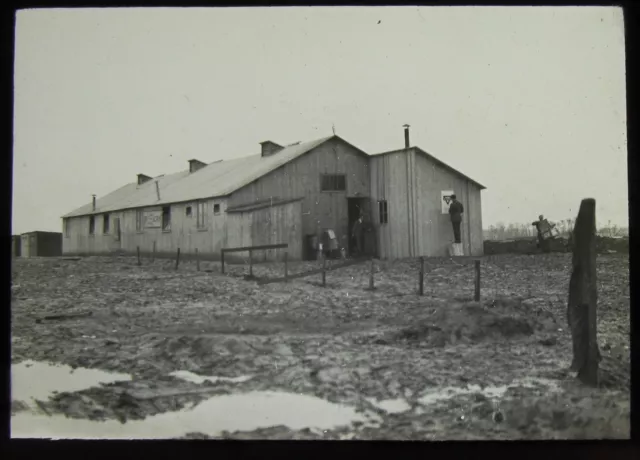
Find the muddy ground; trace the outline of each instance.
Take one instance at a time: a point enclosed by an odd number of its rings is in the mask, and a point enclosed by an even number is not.
[[[287,423],[214,433],[206,428],[185,428],[179,437],[269,438],[274,439],[572,439],[629,437],[629,256],[616,254],[598,256],[599,342],[603,356],[601,389],[587,389],[567,370],[571,361],[571,341],[566,322],[566,304],[570,254],[488,256],[482,262],[482,301],[473,302],[474,265],[447,261],[426,267],[425,296],[417,296],[418,261],[375,262],[375,290],[368,290],[370,265],[366,263],[327,273],[327,287],[320,286],[320,275],[262,286],[244,277],[249,267],[233,264],[221,275],[219,263],[209,262],[182,262],[176,272],[173,261],[145,261],[138,267],[135,258],[14,259],[12,286],[12,364],[28,360],[129,374],[131,379],[73,391],[61,391],[37,402],[38,417],[63,415],[79,422],[114,421],[125,427],[160,415],[196,408],[215,396],[264,391],[313,396],[354,408],[364,419],[317,431],[315,419],[291,428]],[[192,382],[170,375],[176,371],[239,379]],[[282,276],[283,264],[254,265],[255,276]],[[289,263],[289,274],[317,267],[317,262]],[[34,410],[14,398],[13,411],[16,416]],[[53,318],[47,316],[90,312],[88,316]]]

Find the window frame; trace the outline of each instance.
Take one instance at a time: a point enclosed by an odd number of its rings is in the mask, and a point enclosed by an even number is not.
[[[339,173],[335,174],[331,173],[320,173],[320,191],[328,193],[343,192],[347,192],[347,187],[346,174]],[[331,188],[325,188],[325,180],[331,178]],[[341,180],[343,188],[338,187],[339,180]]]
[[[199,230],[207,230],[207,218],[206,220],[207,212],[207,201],[199,201],[196,205],[196,228]]]
[[[220,203],[214,203],[213,206],[213,216],[220,215],[221,211],[221,207]]]
[[[388,201],[386,200],[378,200],[378,220],[380,225],[388,224]]]
[[[136,232],[139,233],[143,233],[144,231],[144,210],[142,209],[137,209],[136,212]]]
[[[105,235],[110,233],[110,216],[108,213],[104,213],[103,216],[103,224],[102,233],[105,234]]]
[[[95,236],[95,215],[90,215],[89,218],[89,235],[91,236]]]
[[[162,232],[171,232],[171,206],[163,206],[162,209],[162,215],[161,222]],[[165,222],[165,215],[168,216],[167,222]],[[167,210],[166,214],[165,210]]]

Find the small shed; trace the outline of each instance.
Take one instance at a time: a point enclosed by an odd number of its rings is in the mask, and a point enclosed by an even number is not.
[[[20,257],[21,255],[21,236],[19,235],[12,235],[12,257]]]
[[[54,257],[62,255],[62,233],[54,232],[35,231],[22,234],[21,237],[21,255],[24,257]]]

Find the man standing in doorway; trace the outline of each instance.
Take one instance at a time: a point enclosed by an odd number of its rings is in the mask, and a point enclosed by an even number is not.
[[[363,225],[362,221],[363,221],[362,215],[356,220],[353,226],[352,231],[352,238],[355,239],[356,245],[357,255],[361,256],[363,252]]]
[[[462,214],[464,211],[463,205],[458,201],[455,194],[451,195],[452,201],[449,208],[449,212],[451,220],[453,227],[455,242],[457,244],[461,243],[461,230]]]

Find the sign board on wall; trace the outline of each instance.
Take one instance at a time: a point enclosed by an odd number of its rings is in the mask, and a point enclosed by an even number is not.
[[[144,228],[160,228],[162,224],[162,211],[146,211],[144,214]]]
[[[455,192],[451,190],[446,190],[448,191],[441,191],[441,198],[442,214],[448,214],[449,212],[449,207],[451,203],[451,196],[455,194]]]

